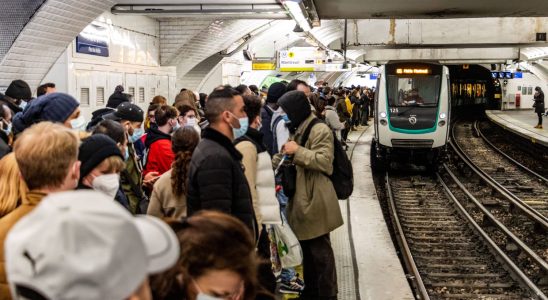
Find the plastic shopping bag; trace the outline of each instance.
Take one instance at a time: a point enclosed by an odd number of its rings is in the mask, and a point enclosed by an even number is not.
[[[284,217],[283,223],[280,225],[272,225],[274,229],[277,246],[278,254],[283,268],[288,268],[297,266],[302,264],[303,256],[299,241],[289,226],[287,222]]]

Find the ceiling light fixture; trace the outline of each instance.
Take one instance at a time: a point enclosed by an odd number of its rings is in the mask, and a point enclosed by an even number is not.
[[[310,31],[312,29],[311,25],[311,21],[309,17],[305,7],[302,0],[282,0],[282,3],[286,9],[292,17],[302,29],[306,32]]]

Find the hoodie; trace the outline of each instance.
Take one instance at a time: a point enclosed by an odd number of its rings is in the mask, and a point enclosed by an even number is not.
[[[174,159],[174,154],[171,147],[172,146],[171,135],[162,132],[156,128],[150,128],[145,141],[145,164],[143,172],[143,176],[151,172],[157,172],[161,175],[169,170]]]
[[[311,109],[310,104],[306,96],[303,92],[297,91],[292,91],[285,94],[279,99],[278,103],[279,105],[287,115],[290,122],[286,124],[290,133],[295,133],[298,127],[309,117],[311,113]]]

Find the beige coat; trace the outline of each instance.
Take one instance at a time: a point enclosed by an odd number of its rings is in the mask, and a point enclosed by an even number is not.
[[[163,217],[168,217],[176,219],[179,219],[187,215],[187,203],[185,194],[179,197],[174,196],[171,184],[171,175],[172,171],[171,169],[160,176],[160,178],[155,182],[148,209],[147,214],[162,218]]]
[[[343,220],[335,190],[331,181],[328,176],[334,171],[332,165],[334,158],[334,143],[332,131],[326,124],[321,123],[314,126],[305,145],[299,147],[293,158],[293,162],[296,166],[297,172],[295,196],[288,202],[287,215],[289,224],[299,240],[309,240],[326,234],[343,225]],[[291,139],[300,144],[303,133],[315,116],[311,114],[299,127]],[[277,154],[273,160],[273,165],[277,166],[283,155]]]

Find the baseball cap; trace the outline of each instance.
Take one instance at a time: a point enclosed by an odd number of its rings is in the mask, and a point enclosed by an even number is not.
[[[128,102],[124,102],[117,106],[116,111],[107,115],[103,116],[103,119],[108,119],[118,121],[123,120],[127,120],[133,122],[143,122],[144,118],[144,113],[142,109],[138,106],[134,104]]]
[[[19,221],[8,234],[5,244],[6,272],[13,298],[17,298],[18,290],[30,290],[47,299],[124,299],[130,296],[144,281],[147,275],[164,271],[173,265],[179,257],[179,241],[170,227],[159,219],[151,216],[142,216],[134,217],[116,202],[99,192],[90,190],[81,190],[51,194],[43,200],[34,210]]]

